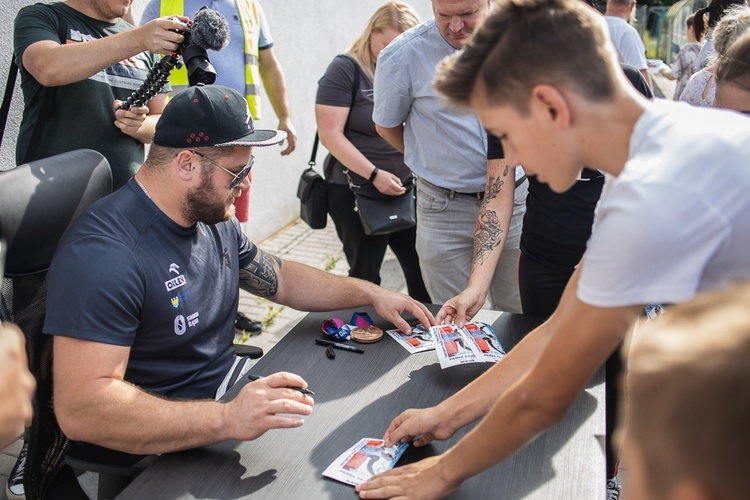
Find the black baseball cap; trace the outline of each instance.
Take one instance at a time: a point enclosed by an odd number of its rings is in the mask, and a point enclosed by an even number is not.
[[[286,132],[275,130],[256,130],[245,98],[238,92],[228,87],[217,85],[205,85],[199,84],[177,93],[166,106],[155,128],[153,143],[160,146],[176,148],[240,146],[268,146],[281,143],[286,137]]]

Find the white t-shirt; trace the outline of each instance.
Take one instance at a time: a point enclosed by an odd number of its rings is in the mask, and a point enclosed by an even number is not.
[[[647,60],[645,54],[645,47],[638,31],[624,20],[618,17],[608,16],[603,16],[609,28],[610,37],[617,51],[620,62],[630,65],[639,70],[647,69]]]
[[[698,292],[750,277],[750,119],[737,113],[707,108],[695,108],[684,103],[656,100],[638,120],[631,135],[628,159],[621,174],[608,185],[598,206],[592,233],[583,261],[577,295],[582,302],[599,307],[615,307],[653,303],[677,303],[689,300]]]

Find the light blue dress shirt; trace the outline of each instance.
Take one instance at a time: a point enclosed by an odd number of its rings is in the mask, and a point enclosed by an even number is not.
[[[472,113],[448,108],[434,90],[432,85],[437,63],[457,50],[442,37],[433,18],[409,30],[394,40],[379,54],[374,85],[374,123],[384,127],[395,127],[404,122],[405,162],[416,175],[437,186],[466,193],[481,192],[485,189],[487,166],[486,154],[487,148],[486,133],[476,116]]]

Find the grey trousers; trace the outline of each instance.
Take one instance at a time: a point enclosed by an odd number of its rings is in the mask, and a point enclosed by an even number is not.
[[[457,295],[467,287],[472,265],[476,221],[482,202],[479,198],[460,194],[451,194],[418,178],[417,185],[417,238],[416,245],[425,284],[433,302],[439,305]],[[519,248],[528,182],[524,182],[515,189],[514,212],[509,228],[502,228],[505,235],[505,244],[490,289],[485,307],[508,312],[521,312],[520,298],[517,279]]]

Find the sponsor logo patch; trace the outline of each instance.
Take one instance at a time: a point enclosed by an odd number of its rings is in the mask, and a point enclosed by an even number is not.
[[[192,327],[198,324],[199,320],[199,312],[195,312],[187,317],[188,327]]]
[[[174,320],[174,333],[177,335],[183,335],[186,330],[186,321],[184,315],[177,315]]]
[[[176,289],[186,284],[186,280],[183,274],[165,282],[164,283],[168,292]]]

